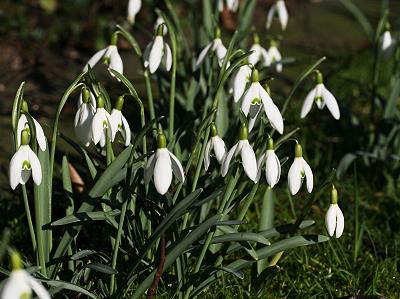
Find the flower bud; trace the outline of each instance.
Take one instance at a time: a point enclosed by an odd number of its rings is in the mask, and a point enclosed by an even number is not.
[[[218,135],[217,129],[214,123],[212,123],[210,127],[211,137],[214,137]]]
[[[295,146],[295,157],[297,158],[302,157],[303,153],[301,145],[297,143]]]
[[[273,150],[274,148],[274,142],[272,138],[270,137],[269,136],[267,143],[267,150]]]
[[[99,95],[97,99],[97,108],[104,108],[104,100],[102,95]]]
[[[122,110],[124,102],[124,98],[123,96],[119,96],[116,103],[115,108],[116,109],[120,111]]]
[[[163,148],[167,148],[166,147],[167,144],[165,135],[163,133],[159,133],[157,137],[157,146],[159,149]]]
[[[248,129],[246,125],[244,124],[242,124],[242,125],[239,132],[239,140],[247,140],[248,138]]]
[[[90,92],[88,88],[87,87],[83,87],[85,88],[82,88],[82,99],[83,103],[89,103],[91,100],[90,96]]]
[[[255,82],[259,82],[259,74],[258,70],[254,68],[252,72],[251,79],[253,83]]]

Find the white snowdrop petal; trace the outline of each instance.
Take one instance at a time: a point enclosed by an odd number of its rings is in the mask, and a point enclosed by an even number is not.
[[[328,234],[332,237],[335,231],[336,225],[336,211],[335,204],[331,204],[326,214],[325,219],[325,223]]]
[[[307,189],[309,193],[311,193],[313,189],[313,174],[311,168],[308,163],[303,159],[305,158],[301,158],[301,163],[302,163],[305,174],[306,180]]]
[[[225,157],[221,166],[221,174],[224,178],[225,177],[229,169],[231,162],[232,159],[235,154],[238,147],[238,143],[237,143],[229,150]]]
[[[142,3],[141,0],[129,0],[127,12],[127,19],[132,25],[135,21],[135,18],[138,12],[140,11]]]
[[[164,45],[163,38],[160,36],[156,36],[149,54],[149,69],[150,73],[154,73],[158,68],[161,62],[163,54],[164,49]]]
[[[11,159],[9,169],[9,182],[12,189],[14,190],[21,180],[21,175],[22,167],[24,160],[23,152],[20,147]]]
[[[177,158],[173,153],[168,151],[171,158],[171,160],[172,170],[177,179],[182,183],[184,182],[185,178],[184,171],[182,166],[180,162]]]
[[[254,151],[248,142],[247,140],[245,141],[239,141],[243,143],[243,146],[241,152],[241,157],[244,170],[248,177],[254,182],[256,182],[257,174],[257,162],[256,157]]]
[[[275,13],[277,9],[277,6],[275,2],[271,7],[269,11],[268,10],[267,18],[266,27],[268,30],[271,26],[273,19]]]
[[[322,92],[322,97],[324,102],[334,118],[336,119],[340,119],[340,112],[338,104],[335,97],[334,96],[325,86]]]
[[[276,156],[273,150],[267,150],[266,159],[266,177],[267,181],[271,188],[272,188],[276,185],[279,180],[280,172],[280,166],[279,161],[279,159],[277,164],[277,161]]]
[[[32,293],[31,288],[28,284],[27,278],[26,277],[28,274],[23,270],[15,270],[10,273],[10,276],[6,281],[1,293],[1,298],[4,299],[20,299],[23,295],[27,296],[31,296]]]
[[[118,128],[120,123],[121,123],[121,111],[117,109],[113,109],[111,112],[110,117],[110,125],[113,129],[113,134],[111,140],[112,141],[114,141],[116,133],[118,132]]]
[[[195,65],[195,69],[197,69],[203,62],[206,56],[209,52],[210,51],[212,46],[213,46],[214,42],[212,42],[206,46],[200,53]]]
[[[27,124],[27,119],[25,115],[23,114],[22,113],[18,121],[17,128],[17,145],[20,146],[21,142],[21,134],[24,129],[25,129],[25,125]]]
[[[31,164],[32,178],[36,185],[40,185],[42,180],[42,170],[40,162],[36,154],[28,147],[27,150],[29,163]]]
[[[104,108],[98,108],[96,112],[93,119],[92,124],[92,133],[93,143],[96,145],[101,139],[104,134],[103,124],[104,118],[104,114],[99,111],[100,110]]]
[[[41,150],[44,151],[46,150],[46,147],[47,143],[45,135],[41,125],[34,119],[33,120],[35,126],[36,138],[36,139]]]
[[[263,103],[265,112],[267,117],[273,128],[277,130],[280,134],[282,134],[284,129],[283,119],[281,114],[278,108],[273,102],[266,91],[262,88],[261,87],[260,92],[261,99]]]
[[[252,65],[256,65],[258,63],[261,56],[261,49],[260,45],[256,44],[253,44],[249,51],[253,51],[252,52],[248,57],[248,62]]]
[[[35,292],[39,299],[49,299],[51,298],[48,292],[41,283],[37,281],[37,280],[30,276],[28,276],[27,279],[28,279],[28,283],[34,292]]]
[[[227,51],[227,50],[224,45],[223,45],[222,42],[218,43],[217,42],[216,53],[218,60],[219,66],[221,67],[223,63],[223,61],[226,55]]]
[[[342,212],[338,205],[337,204],[336,213],[336,238],[340,238],[343,233],[344,229],[344,217]]]
[[[147,68],[149,64],[149,60],[150,50],[152,49],[153,45],[153,41],[151,41],[146,47],[143,53],[143,55],[144,67]]]
[[[252,83],[244,95],[244,96],[242,100],[241,109],[243,112],[245,116],[247,116],[249,112],[252,100],[256,97],[256,87],[255,83]]]
[[[261,54],[263,58],[264,66],[268,67],[269,65],[270,67],[272,60],[271,62],[271,58],[268,52],[268,51],[263,48],[261,48]]]
[[[277,10],[279,18],[282,28],[282,30],[285,30],[288,22],[288,13],[285,4],[286,3],[282,0],[278,0],[276,6],[277,4]]]
[[[210,161],[211,149],[212,143],[211,138],[207,143],[205,150],[204,157],[204,163],[205,171],[207,171],[209,167],[210,163]]]
[[[223,160],[226,153],[226,147],[224,141],[218,136],[214,136],[216,137],[212,137],[213,146],[214,152],[216,156],[218,162],[221,164]]]
[[[171,71],[170,70],[172,66],[172,53],[170,48],[168,44],[166,43],[164,43],[164,47],[165,51],[163,58],[164,59],[165,67],[167,71]]]
[[[111,53],[110,60],[109,68],[114,70],[121,74],[123,74],[123,63],[120,55],[116,46],[111,46],[109,47],[114,47]]]
[[[234,78],[233,84],[234,88],[233,87],[234,97],[234,101],[237,102],[239,101],[243,94],[244,94],[247,82],[248,71],[247,70],[247,66],[243,66],[241,67],[240,67],[235,77]]]
[[[103,58],[106,53],[108,49],[108,47],[105,48],[97,52],[90,58],[88,62],[85,66],[83,70],[83,71],[87,71],[89,66],[92,68]]]
[[[310,111],[314,102],[314,100],[316,96],[316,87],[315,87],[308,93],[303,103],[301,111],[301,118],[305,118],[305,117]]]
[[[154,184],[156,189],[159,194],[164,195],[168,190],[171,184],[172,180],[172,168],[170,155],[167,149],[158,149],[156,155],[156,159],[154,169]]]
[[[151,155],[147,161],[144,171],[144,180],[145,184],[148,184],[150,181],[152,177],[154,172],[154,168],[156,160],[156,154],[154,153],[155,154]]]
[[[288,186],[291,193],[293,195],[297,194],[300,188],[302,183],[301,172],[301,163],[299,160],[299,158],[295,158],[289,170],[288,175]]]
[[[130,144],[131,140],[131,132],[129,124],[125,117],[124,117],[121,112],[121,117],[123,130],[124,134],[123,133],[125,140],[125,146],[128,146]]]

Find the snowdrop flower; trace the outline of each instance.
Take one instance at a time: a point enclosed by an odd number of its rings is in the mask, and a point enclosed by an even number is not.
[[[270,65],[271,64],[275,64],[276,66],[276,71],[278,72],[282,72],[283,67],[282,62],[282,58],[281,54],[278,49],[276,41],[271,40],[270,45],[268,52]],[[269,64],[265,65],[268,66],[269,66]]]
[[[392,37],[390,30],[390,24],[387,23],[385,26],[385,30],[379,40],[379,46],[380,54],[386,58],[390,56],[394,49],[396,43],[394,39]]]
[[[232,12],[236,12],[238,10],[239,4],[239,0],[218,0],[218,8],[220,12],[222,12],[224,8],[225,5],[226,7],[226,8]]]
[[[280,178],[281,172],[281,168],[280,161],[276,154],[275,155],[273,139],[269,136],[268,141],[267,150],[259,159],[257,163],[258,170],[257,181],[260,179],[262,166],[265,163],[266,178],[268,185],[272,188],[277,184]]]
[[[281,135],[283,132],[283,128],[284,128],[282,115],[277,107],[273,102],[267,91],[263,88],[259,82],[259,76],[258,72],[255,68],[252,73],[252,82],[250,86],[247,90],[243,97],[241,109],[246,116],[250,114],[250,118],[254,119],[257,115],[261,109],[261,105],[263,107],[267,117],[272,127],[278,131]]]
[[[205,47],[200,53],[195,65],[195,69],[196,69],[202,64],[205,59],[206,56],[211,52],[211,53],[215,53],[218,60],[219,66],[221,67],[227,51],[226,47],[223,44],[221,38],[221,32],[219,28],[216,28],[215,32],[215,36],[214,40]]]
[[[166,70],[169,71],[172,65],[172,53],[170,48],[168,44],[163,40],[164,30],[164,24],[157,26],[156,35],[150,43],[146,47],[143,55],[144,61],[144,67],[149,69],[151,74],[155,72],[159,67],[162,61],[164,62]]]
[[[247,126],[243,125],[240,129],[239,137],[239,141],[232,147],[226,155],[223,161],[221,171],[222,176],[225,177],[231,164],[232,164],[232,159],[235,159],[239,154],[242,162],[243,168],[247,176],[254,182],[256,182],[257,176],[257,163],[255,154],[253,149],[248,141],[248,130]]]
[[[271,26],[273,19],[276,14],[278,15],[282,30],[285,30],[288,22],[288,14],[286,6],[284,1],[282,0],[277,0],[270,9],[267,16],[267,21],[266,26],[268,30]]]
[[[255,66],[258,62],[263,61],[264,66],[268,66],[271,64],[271,60],[267,50],[263,48],[260,44],[260,39],[257,33],[254,33],[253,37],[254,43],[250,49],[252,52],[249,57],[249,63]]]
[[[125,141],[125,146],[129,146],[131,139],[131,133],[130,129],[129,124],[126,119],[123,115],[121,111],[124,103],[124,97],[120,96],[117,101],[116,106],[111,112],[110,118],[111,124],[113,128],[112,133],[113,131],[113,135],[111,140],[114,141],[117,132],[120,132],[123,137]]]
[[[140,0],[129,0],[127,12],[127,19],[130,24],[134,24],[136,15],[137,15],[140,10],[142,5],[142,1]]]
[[[5,284],[1,293],[1,299],[21,299],[25,298],[28,299],[32,297],[32,290],[34,291],[39,299],[49,299],[51,298],[47,290],[43,286],[43,285],[34,278],[26,271],[22,269],[22,263],[20,257],[18,253],[13,252],[11,255],[11,260],[13,269],[10,275]]]
[[[100,95],[97,100],[97,108],[94,116],[92,121],[91,132],[94,144],[97,145],[99,142],[101,147],[105,147],[107,135],[112,142],[114,134],[114,126],[110,124],[112,123],[110,114],[105,110],[104,105],[104,100]]]
[[[154,154],[148,159],[147,164],[145,168],[144,174],[145,178],[145,183],[148,184],[152,177],[156,189],[159,194],[164,195],[168,190],[171,184],[172,180],[173,173],[179,181],[183,183],[185,178],[182,166],[177,157],[166,148],[166,138],[163,133],[159,133],[157,137],[158,148]]]
[[[82,90],[80,101],[81,102],[77,111],[75,115],[74,124],[74,128],[75,134],[78,140],[87,147],[89,146],[92,140],[92,134],[91,130],[92,128],[92,124],[96,108],[96,103],[89,90],[85,86]]]
[[[21,133],[21,144],[16,152],[13,156],[10,162],[9,173],[9,181],[10,185],[13,190],[20,184],[24,185],[28,180],[32,173],[33,180],[36,185],[40,185],[42,180],[42,171],[40,162],[37,156],[31,149],[29,146],[30,135],[29,134],[28,129],[24,129]]]
[[[97,52],[90,58],[88,62],[85,66],[83,70],[87,71],[89,67],[92,68],[102,59],[103,59],[104,63],[108,65],[110,70],[111,69],[112,69],[122,74],[123,74],[123,63],[118,51],[117,44],[117,35],[115,32],[112,36],[111,41],[111,45]]]
[[[35,129],[34,127],[36,138],[36,140],[39,146],[40,150],[45,151],[47,146],[47,143],[45,135],[43,129],[39,123],[32,116],[32,119],[34,123]],[[28,134],[30,134],[30,129],[28,121],[24,113],[23,115],[23,112],[20,116],[17,126],[17,143],[18,147],[20,146],[21,142],[21,134],[23,130],[27,130]],[[23,100],[21,110],[26,113],[29,113],[27,101]]]
[[[340,112],[338,104],[336,99],[332,93],[327,89],[323,83],[323,77],[321,73],[317,69],[316,74],[316,87],[309,92],[306,97],[303,104],[301,111],[301,118],[304,118],[308,114],[312,107],[312,104],[315,102],[318,108],[321,110],[326,106],[331,113],[334,118],[339,120],[340,116]]]
[[[211,138],[208,142],[206,146],[204,157],[204,163],[206,172],[209,169],[211,152],[213,150],[215,154],[217,161],[221,164],[222,164],[226,151],[226,147],[224,141],[218,136],[217,131],[215,124],[212,124],[210,129],[211,133]]]
[[[325,220],[326,228],[328,232],[328,234],[332,237],[336,231],[335,237],[340,238],[344,230],[344,217],[342,212],[337,203],[337,192],[336,188],[332,185],[331,198],[331,203],[329,208],[326,214]]]
[[[295,144],[295,157],[293,162],[289,170],[288,175],[288,183],[289,189],[292,195],[297,194],[303,182],[304,178],[306,179],[306,183],[308,192],[311,193],[313,188],[313,174],[311,169],[307,162],[304,159],[302,155],[302,148],[300,144]]]
[[[240,100],[244,93],[246,89],[246,85],[250,82],[251,74],[251,68],[248,64],[241,66],[235,74],[231,79],[229,92],[234,95],[233,96],[236,103]]]

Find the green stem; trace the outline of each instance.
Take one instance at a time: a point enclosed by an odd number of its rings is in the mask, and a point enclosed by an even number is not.
[[[171,84],[170,88],[169,109],[169,119],[168,136],[171,140],[174,132],[174,126],[175,96],[176,74],[177,63],[176,52],[176,41],[175,34],[173,34],[170,30],[170,34],[172,45],[172,69]]]
[[[354,216],[355,222],[354,244],[353,259],[354,264],[357,260],[359,248],[359,241],[358,243],[359,237],[359,232],[360,234],[359,227],[359,207],[360,201],[359,203],[358,185],[357,170],[356,163],[354,163],[354,187],[355,207],[355,214]]]
[[[234,176],[230,176],[228,184],[223,198],[218,209],[217,215],[218,214],[220,218],[220,219],[224,216],[223,213],[226,207],[225,206],[236,186],[240,176],[240,170],[238,167]],[[202,250],[197,260],[193,274],[195,274],[199,272],[202,263],[204,259],[206,253],[210,245],[212,239],[215,233],[215,230],[211,230],[208,234],[204,244],[202,248]],[[185,294],[184,299],[188,299],[192,290],[193,290],[193,286],[191,285],[187,290]]]
[[[150,119],[151,120],[155,119],[155,114],[153,97],[151,85],[150,77],[148,69],[145,69],[144,71],[144,75],[146,87],[148,104],[149,107]],[[156,124],[153,124],[153,128],[156,129]]]
[[[36,254],[37,252],[37,244],[32,220],[31,215],[27,193],[25,185],[22,185],[22,190],[24,205],[27,217],[28,225],[31,238],[31,239],[33,250]]]
[[[248,195],[240,212],[238,218],[239,221],[243,220],[248,210],[254,199],[256,193],[258,189],[259,184],[257,182],[253,187],[251,191]]]

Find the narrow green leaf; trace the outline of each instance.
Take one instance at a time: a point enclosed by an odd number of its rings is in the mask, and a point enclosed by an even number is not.
[[[338,179],[342,179],[344,175],[347,171],[350,165],[354,162],[357,157],[357,155],[352,153],[347,153],[340,161],[338,166],[337,169],[336,176]]]
[[[93,221],[101,221],[108,220],[109,217],[114,217],[120,214],[120,210],[115,210],[107,212],[100,211],[90,212],[76,213],[72,214],[55,221],[50,225],[53,227],[57,226],[74,225],[80,225],[84,222]]]
[[[118,271],[107,265],[95,262],[92,262],[84,266],[87,268],[89,268],[94,270],[108,275],[117,274],[118,274]]]
[[[367,36],[370,41],[373,41],[374,37],[374,33],[372,27],[370,23],[363,12],[350,0],[340,0],[340,1],[345,8],[350,12],[359,23],[363,29]]]
[[[384,112],[383,116],[385,119],[389,119],[393,117],[397,110],[397,105],[399,100],[400,88],[400,76],[398,75],[397,75],[389,97],[386,103]]]

